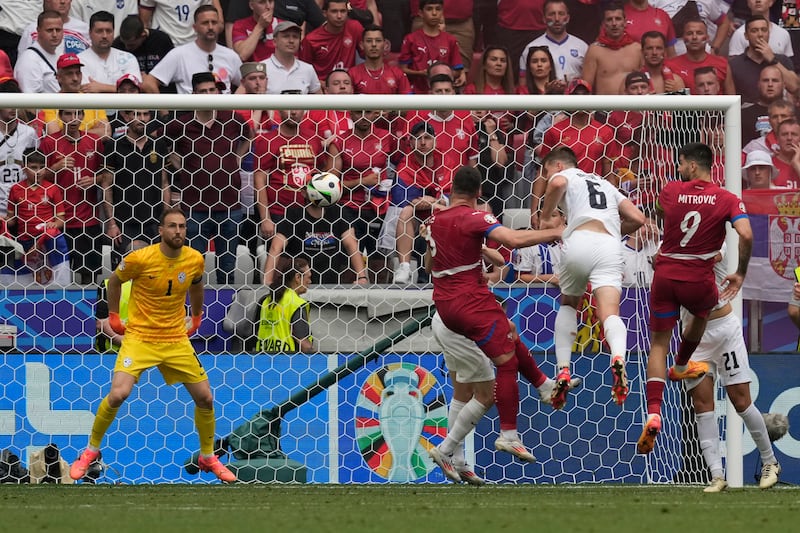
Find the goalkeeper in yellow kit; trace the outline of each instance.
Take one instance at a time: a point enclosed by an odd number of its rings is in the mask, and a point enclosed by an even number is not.
[[[158,224],[161,242],[129,253],[108,280],[108,299],[109,323],[115,332],[124,337],[115,365],[110,392],[101,402],[95,417],[88,446],[72,465],[70,471],[71,478],[77,480],[84,477],[90,464],[97,459],[101,441],[142,372],[157,366],[168,384],[182,382],[195,402],[195,422],[200,440],[200,455],[198,463],[201,470],[214,473],[223,482],[233,482],[236,478],[213,453],[215,422],[212,395],[207,376],[188,338],[199,328],[202,319],[204,259],[200,253],[184,245],[186,237],[186,216],[178,209],[165,209]],[[133,281],[128,308],[128,322],[124,325],[118,316],[122,282]],[[186,316],[185,304],[188,292],[191,310],[191,327]]]

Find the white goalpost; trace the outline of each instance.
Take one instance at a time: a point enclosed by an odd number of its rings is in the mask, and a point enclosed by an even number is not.
[[[302,481],[333,482],[439,481],[424,451],[446,432],[446,402],[450,390],[440,367],[440,350],[427,329],[386,350],[387,356],[348,380],[336,380],[325,392],[292,410],[282,421],[280,451],[290,468],[303,469]],[[426,284],[401,289],[370,273],[370,285],[353,287],[351,279],[337,287],[312,287],[308,295],[313,307],[312,329],[321,353],[309,356],[238,355],[242,346],[232,344],[238,323],[223,324],[223,319],[248,289],[252,301],[264,293],[259,287],[219,285],[219,299],[210,303],[219,309],[201,332],[205,345],[225,345],[228,356],[201,357],[209,372],[220,412],[217,433],[221,439],[263,408],[277,404],[401,327],[414,311],[429,305],[430,291]],[[478,427],[468,444],[468,457],[477,464],[489,460],[485,471],[500,476],[493,481],[514,483],[519,476],[544,483],[609,481],[680,482],[680,471],[691,470],[691,479],[701,479],[704,463],[688,466],[687,441],[694,431],[685,427],[658,438],[657,452],[643,458],[621,450],[613,459],[602,446],[635,448],[635,437],[645,420],[644,381],[647,349],[646,289],[625,291],[635,315],[623,317],[637,339],[629,373],[634,384],[618,426],[616,406],[610,403],[608,377],[590,362],[581,363],[589,375],[574,412],[553,412],[544,405],[536,412],[521,411],[520,426],[524,441],[557,450],[543,460],[541,471],[523,470],[492,449],[495,420]],[[516,96],[252,95],[0,94],[0,108],[39,109],[262,110],[380,110],[393,112],[427,110],[531,110],[570,113],[587,110],[603,112],[622,111],[687,114],[686,128],[696,128],[699,114],[714,113],[723,123],[724,182],[727,189],[741,197],[741,104],[739,96]],[[179,466],[197,445],[185,407],[191,402],[178,391],[173,398],[181,406],[176,413],[153,387],[159,382],[148,377],[133,404],[120,411],[119,429],[109,434],[107,461],[123,472],[122,477],[138,483],[186,479],[184,472],[157,466],[165,459]],[[75,338],[70,346],[54,340],[45,353],[8,364],[12,393],[21,397],[9,406],[0,403],[0,421],[24,402],[23,367],[44,364],[50,368],[50,384],[37,382],[38,387],[49,387],[54,410],[92,411],[108,389],[113,356],[87,357],[86,338]],[[546,374],[553,375],[552,333],[557,286],[547,285],[542,289],[500,284],[494,289],[514,301],[516,311],[525,317],[518,327],[534,324],[525,336]],[[406,471],[397,473],[401,446],[390,442],[387,426],[380,427],[388,387],[420,395],[425,401],[413,423],[420,428],[410,441]],[[725,404],[724,453],[728,485],[743,487],[743,425],[729,401]],[[89,308],[97,286],[72,287],[62,291],[77,302],[74,317],[88,337],[95,326]],[[0,443],[34,450],[43,439],[35,421],[24,423],[22,431],[0,431]],[[88,432],[84,415],[80,424],[49,435],[68,453],[82,449]],[[669,383],[665,402],[673,402],[665,424],[681,426],[687,400]],[[42,287],[32,285],[16,287],[13,296],[24,303],[48,298],[34,292]],[[728,230],[728,265],[738,264],[738,237]],[[512,153],[508,164],[519,179],[523,164],[532,164]],[[523,209],[525,198],[517,197],[506,188],[509,209]],[[519,131],[518,155],[524,151],[529,131]],[[743,318],[741,293],[732,302],[737,317]],[[368,270],[378,252],[365,249]],[[262,269],[262,261],[252,256],[248,269]],[[536,390],[524,384],[521,396],[536,396]],[[605,357],[587,348],[582,359]],[[252,312],[254,301],[242,305],[242,313]],[[61,307],[51,310],[53,318],[65,312]],[[698,131],[681,131],[685,137],[696,137]],[[170,422],[163,427],[158,418],[168,415]],[[614,435],[597,435],[610,427]],[[138,464],[126,473],[127,463]],[[583,318],[592,318],[588,306]],[[148,432],[159,434],[150,442]]]

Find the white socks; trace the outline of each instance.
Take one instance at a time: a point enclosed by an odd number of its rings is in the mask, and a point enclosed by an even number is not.
[[[698,430],[698,438],[704,459],[711,472],[713,478],[723,478],[725,477],[719,450],[720,437],[715,414],[712,410],[711,412],[700,413],[696,414],[696,418]]]
[[[448,428],[448,435],[439,447],[442,452],[448,455],[454,454],[456,448],[461,446],[468,433],[474,428],[486,412],[489,409],[474,398],[462,406],[453,426]],[[463,457],[463,447],[461,452]],[[448,424],[450,418],[448,416]]]
[[[604,335],[611,352],[612,357],[619,355],[625,360],[627,352],[627,329],[622,319],[617,315],[609,315],[603,323]]]
[[[761,459],[763,464],[771,464],[777,462],[768,433],[763,416],[755,406],[751,403],[745,411],[738,413],[752,437],[760,453]]]
[[[448,435],[450,434],[451,428],[455,427],[459,414],[467,403],[453,399],[450,403],[448,411]],[[463,442],[461,442],[456,445],[452,455],[452,460],[454,464],[464,464],[464,449]]]
[[[576,316],[577,312],[575,308],[562,304],[559,308],[555,321],[554,343],[558,368],[570,368],[572,349],[577,333],[577,320]]]

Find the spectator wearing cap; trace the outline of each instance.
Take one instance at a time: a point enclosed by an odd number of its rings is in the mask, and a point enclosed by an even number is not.
[[[64,53],[72,53],[77,54],[88,48],[90,44],[88,24],[74,16],[70,16],[71,1],[57,0],[43,0],[43,6],[42,11],[56,11],[63,20],[63,40],[56,52],[59,56]],[[38,19],[29,24],[23,29],[17,50],[19,56],[37,40],[38,30]]]
[[[594,119],[590,111],[576,111],[567,118],[556,122],[545,131],[542,142],[535,150],[538,157],[543,158],[554,148],[558,146],[567,146],[575,152],[578,162],[578,167],[585,172],[590,172],[604,177],[608,176],[611,169],[611,165],[606,152],[606,147],[613,141],[614,133],[612,128]],[[532,214],[536,215],[539,209],[539,203],[544,194],[546,186],[546,180],[539,174],[534,181],[531,206]],[[578,78],[568,83],[566,95],[588,95],[592,93],[592,85],[585,80]],[[539,222],[534,217],[533,222]]]
[[[772,156],[767,152],[760,150],[755,150],[747,154],[744,166],[742,167],[744,172],[743,179],[743,186],[749,189],[769,189],[780,188],[774,185],[773,180],[778,176],[778,172],[773,163]]]
[[[76,54],[68,53],[60,56],[56,64],[57,72],[56,76],[60,86],[60,93],[81,93],[82,69],[83,65],[79,58]],[[100,138],[104,138],[110,135],[110,129],[106,111],[101,109],[86,109],[81,111],[80,131],[88,132]],[[44,127],[44,133],[53,134],[62,130],[64,126],[60,119],[59,110],[53,109],[44,109],[39,112],[39,118]]]
[[[59,13],[53,10],[41,12],[37,19],[37,34],[36,41],[19,55],[14,74],[23,92],[30,93],[56,93],[60,91],[60,86],[56,76],[57,72],[56,65],[59,55],[58,50],[63,41],[63,21]]]
[[[627,33],[625,11],[622,3],[612,2],[602,7],[603,21],[600,34],[595,42],[588,48],[585,58],[581,77],[589,83],[594,86],[596,94],[620,94],[625,76],[629,72],[640,69],[643,61],[641,51],[641,44]]]
[[[109,119],[111,134],[111,139],[117,139],[124,135],[127,129],[132,110],[119,110],[113,114],[109,114]],[[141,94],[141,85],[137,77],[132,74],[126,74],[118,79],[115,85],[117,94]]]
[[[121,22],[118,36],[111,44],[116,49],[126,51],[134,55],[138,61],[141,74],[147,74],[175,47],[170,38],[164,31],[145,28],[141,18],[137,15],[130,15]]]
[[[267,94],[280,94],[286,89],[298,89],[304,94],[320,94],[322,90],[319,79],[312,65],[297,58],[301,40],[301,27],[290,21],[283,21],[276,26],[274,32],[275,53],[264,61],[267,71],[267,77],[270,81],[267,90]]]
[[[180,114],[166,125],[163,136],[171,141],[169,161],[175,171],[170,189],[171,194],[180,195],[181,207],[187,215],[187,238],[191,247],[202,253],[208,252],[209,241],[213,240],[218,262],[215,279],[218,284],[233,284],[236,258],[236,249],[239,243],[238,227],[244,217],[240,202],[241,180],[240,173],[242,157],[247,153],[250,143],[251,132],[244,120],[235,112],[227,110],[197,110]],[[192,75],[193,94],[220,94],[225,85],[210,71],[203,70]],[[240,74],[237,66],[236,78]]]
[[[240,82],[240,74],[239,69],[242,63],[238,55],[232,50],[217,43],[220,24],[219,13],[212,5],[203,5],[194,12],[194,29],[197,37],[194,41],[178,46],[172,50],[144,77],[142,86],[145,92],[158,94],[160,86],[165,86],[175,82],[178,94],[189,94],[193,93],[192,78],[195,73],[205,71],[216,75],[225,86],[224,93],[234,92],[233,86],[238,86]]]
[[[359,22],[348,18],[349,1],[345,0],[324,0],[322,8],[327,21],[320,27],[307,34],[301,43],[300,51],[298,57],[304,61],[312,64],[319,79],[324,82],[327,76],[335,69],[348,69],[356,64],[357,47],[363,33],[363,26]]]
[[[173,0],[139,0],[139,15],[146,28],[160,29],[169,35],[176,47],[192,42],[196,30],[189,21],[193,20],[197,24],[197,14],[202,8],[211,7],[217,14],[217,26],[222,21],[223,11],[219,0],[199,0],[178,4]]]
[[[252,12],[249,16],[244,17],[234,22],[231,31],[231,46],[243,62],[262,61],[269,58],[274,52],[275,48],[273,40],[274,28],[282,20],[274,16],[275,0],[250,0],[249,5]]]
[[[112,14],[106,11],[97,11],[90,17],[90,33],[91,47],[77,55],[83,64],[82,71],[83,79],[81,91],[87,93],[110,93],[117,92],[116,81],[127,74],[134,76],[140,80],[142,76],[137,59],[132,54],[112,47],[114,28],[114,18]]]

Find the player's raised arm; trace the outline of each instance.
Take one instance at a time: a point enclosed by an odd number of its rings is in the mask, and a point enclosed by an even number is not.
[[[556,174],[548,179],[541,212],[540,217],[540,228],[551,228],[562,225],[560,219],[554,215],[567,189],[567,178],[560,174]],[[547,172],[543,167],[543,174],[547,180]]]

